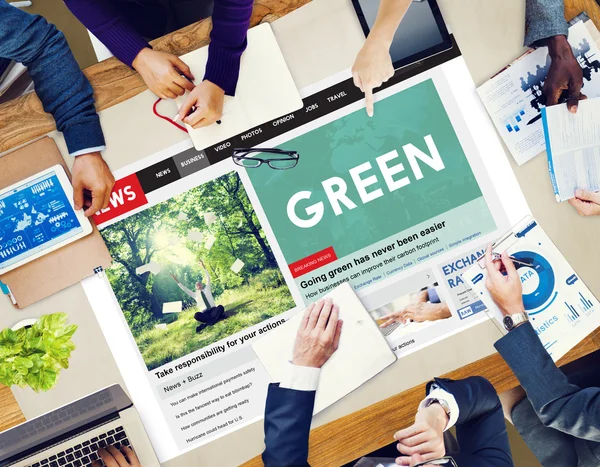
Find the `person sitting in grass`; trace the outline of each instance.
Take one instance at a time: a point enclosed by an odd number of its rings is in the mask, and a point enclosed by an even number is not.
[[[208,326],[213,325],[221,319],[224,313],[224,307],[215,303],[211,290],[211,283],[209,273],[204,264],[203,260],[199,260],[199,265],[202,267],[205,284],[203,285],[201,281],[196,282],[195,287],[195,291],[190,290],[182,284],[174,274],[170,274],[177,284],[179,288],[196,301],[198,309],[204,310],[195,313],[194,318],[202,324],[196,328],[196,332],[199,333]]]

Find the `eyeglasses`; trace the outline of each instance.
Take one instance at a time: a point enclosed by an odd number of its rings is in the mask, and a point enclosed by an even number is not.
[[[422,462],[415,465],[414,467],[423,467],[427,466],[436,465],[434,466],[440,465],[448,467],[458,467],[458,466],[455,460],[450,456],[446,456],[446,457],[441,458]]]
[[[277,170],[284,170],[293,168],[298,164],[299,158],[299,154],[295,151],[288,151],[275,148],[254,148],[250,149],[236,148],[238,149],[233,149],[232,158],[236,165],[247,168],[256,168],[265,163],[271,168]],[[257,153],[262,153],[274,155],[272,157],[266,158],[260,158],[253,155]]]

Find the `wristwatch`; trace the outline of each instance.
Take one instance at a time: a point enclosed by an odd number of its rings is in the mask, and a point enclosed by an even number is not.
[[[425,407],[428,407],[436,403],[440,405],[444,410],[449,418],[450,418],[451,412],[449,404],[444,400],[443,399],[431,398],[432,399],[428,399],[426,404]]]
[[[505,329],[510,332],[511,331],[520,325],[529,321],[528,313],[517,313],[519,314],[508,315],[504,317],[503,322]]]

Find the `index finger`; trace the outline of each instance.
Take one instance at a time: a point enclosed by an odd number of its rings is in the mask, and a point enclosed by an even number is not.
[[[106,449],[102,448],[97,451],[97,453],[100,457],[104,463],[106,467],[120,467],[117,462],[114,458]]]
[[[305,310],[300,324],[299,329],[303,330],[307,327],[310,315],[315,305],[315,303],[311,303]]]
[[[372,88],[369,86],[365,88],[365,92],[366,110],[369,117],[372,117],[374,114],[374,101],[373,92]]]
[[[184,120],[194,105],[196,105],[196,101],[193,96],[189,95],[183,104],[180,108],[178,114],[180,118],[180,119]]]
[[[514,278],[518,277],[518,274],[515,266],[512,260],[506,251],[504,251],[501,255],[501,260],[507,273],[507,274],[510,278]]]
[[[184,89],[188,91],[192,91],[195,87],[193,83],[189,80],[174,71],[174,74],[173,79],[175,83]]]
[[[545,87],[544,91],[546,95],[546,106],[550,106],[558,104],[560,97],[562,93],[563,89],[559,87],[549,85],[547,88]]]
[[[573,113],[576,113],[581,93],[581,90],[583,86],[583,76],[581,81],[571,78],[569,85],[568,92],[569,94],[567,102],[568,109]]]
[[[333,301],[328,297],[325,301],[318,320],[317,325],[320,329],[324,330],[331,314],[333,306]]]
[[[194,112],[183,119],[184,122],[194,127],[197,125],[208,116],[208,110],[199,106]]]
[[[125,455],[129,461],[129,463],[135,466],[137,464],[139,467],[140,463],[140,462],[135,453],[130,447],[126,446],[121,446],[121,450]]]
[[[394,434],[394,438],[395,440],[399,440],[411,437],[420,433],[423,431],[418,425],[413,424],[413,425],[409,427],[402,430],[400,430]]]
[[[84,212],[85,217],[92,217],[95,213],[99,212],[102,207],[102,203],[104,202],[104,193],[100,193],[98,189],[92,189],[91,191],[92,199],[92,203]]]
[[[109,445],[106,449],[113,457],[118,464],[119,464],[119,467],[129,467],[129,465],[123,454],[113,446]]]

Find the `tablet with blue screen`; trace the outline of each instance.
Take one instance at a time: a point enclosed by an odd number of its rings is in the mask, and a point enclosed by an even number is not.
[[[83,210],[75,211],[73,205],[73,191],[63,166],[57,165],[0,191],[0,275],[81,238],[93,231],[90,222],[83,214]]]

